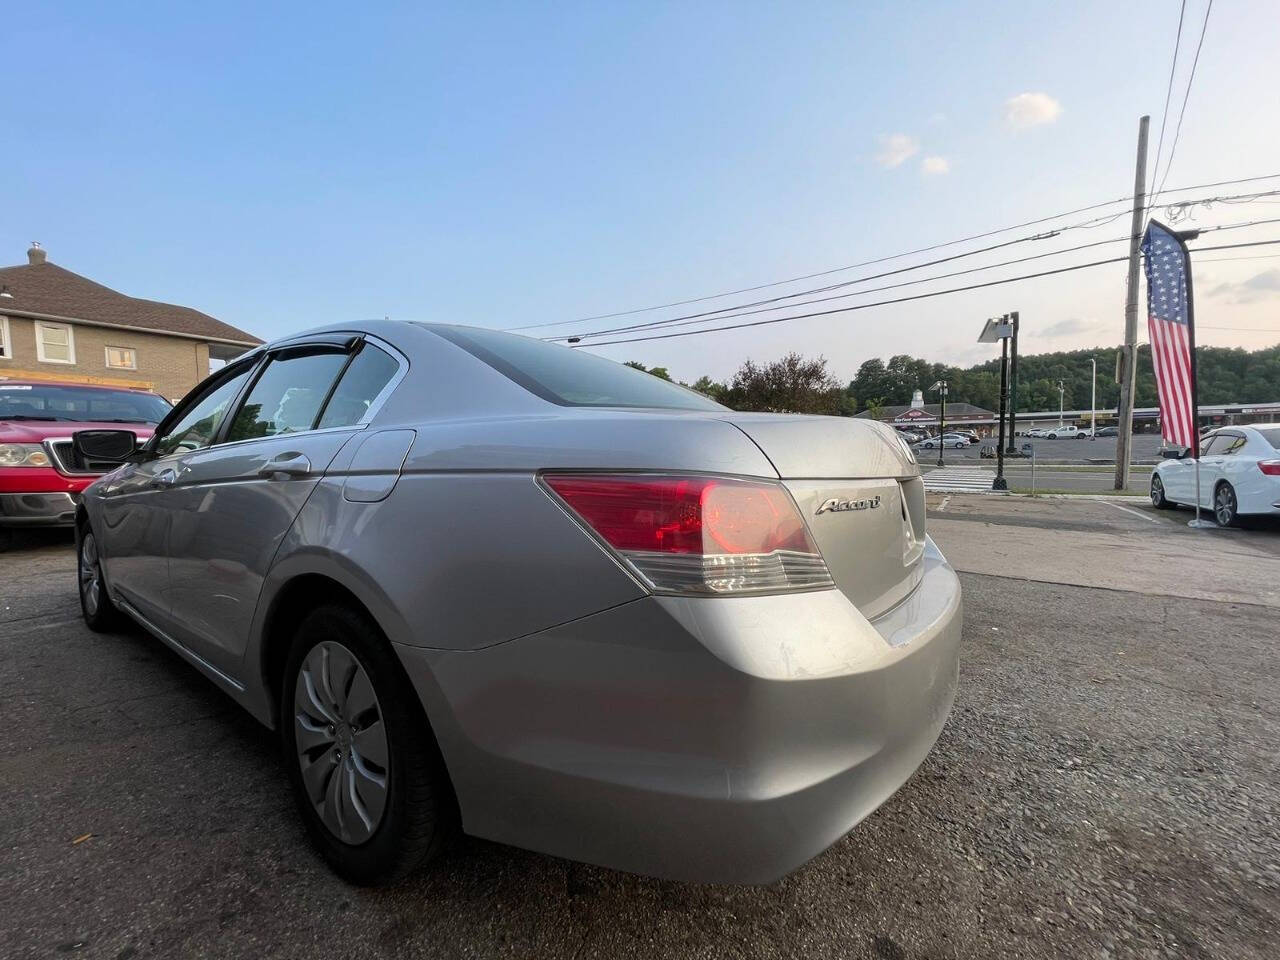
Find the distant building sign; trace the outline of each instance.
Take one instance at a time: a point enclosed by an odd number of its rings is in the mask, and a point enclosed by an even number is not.
[[[930,420],[936,419],[922,409],[912,408],[906,411],[895,418],[895,422],[901,422],[925,419]]]

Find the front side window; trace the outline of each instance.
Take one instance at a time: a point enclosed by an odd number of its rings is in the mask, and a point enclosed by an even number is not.
[[[363,421],[371,405],[395,375],[399,367],[398,361],[384,351],[366,342],[363,348],[352,360],[325,408],[318,425],[321,428],[353,425]]]
[[[725,407],[693,391],[649,374],[586,352],[500,331],[479,328],[427,325],[429,329],[465,350],[535,395],[562,406],[660,408],[725,411]]]
[[[124,347],[106,346],[105,366],[113,368],[133,370],[137,370],[137,354],[133,348]]]
[[[74,338],[72,329],[69,325],[42,322],[35,322],[35,330],[38,362],[75,364]]]
[[[201,449],[210,445],[228,408],[244,385],[253,368],[251,363],[240,373],[221,383],[191,405],[166,432],[155,440],[152,448],[157,456],[165,456],[179,451],[184,452]]]
[[[323,352],[271,359],[233,420],[227,438],[231,442],[313,429],[317,417],[332,385],[346,363],[349,355],[344,352]]]

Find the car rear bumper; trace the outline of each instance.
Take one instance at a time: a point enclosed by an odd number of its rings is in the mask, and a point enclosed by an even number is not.
[[[64,492],[37,492],[33,493],[0,493],[0,527],[67,526],[73,525],[77,500],[73,494]]]
[[[831,845],[896,791],[923,761],[944,725],[955,697],[962,613],[958,578],[929,540],[922,584],[908,599],[871,623],[838,591],[746,598],[644,598],[543,632],[476,651],[457,652],[396,645],[428,711],[455,786],[466,831],[494,840],[601,865],[685,881],[758,883],[776,880]]]

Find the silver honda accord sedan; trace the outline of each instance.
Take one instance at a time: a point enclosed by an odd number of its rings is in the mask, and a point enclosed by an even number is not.
[[[608,867],[682,880],[755,883],[774,881],[830,846],[895,792],[924,760],[949,714],[957,686],[962,597],[956,575],[925,532],[925,493],[912,453],[890,427],[859,419],[735,412],[674,384],[578,350],[487,329],[387,321],[313,331],[264,346],[218,370],[177,405],[140,448],[129,431],[95,430],[74,436],[74,457],[121,464],[88,488],[77,510],[78,585],[84,616],[92,630],[115,630],[122,614],[142,625],[278,734],[301,816],[316,847],[336,872],[359,885],[391,882],[433,857],[456,831]]]

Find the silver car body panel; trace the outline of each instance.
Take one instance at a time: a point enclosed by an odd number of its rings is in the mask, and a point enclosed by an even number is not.
[[[91,486],[82,500],[99,538],[107,590],[264,723],[275,725],[270,624],[279,598],[300,577],[325,577],[355,597],[383,629],[417,690],[441,748],[468,832],[533,849],[657,875],[706,880],[765,881],[793,869],[835,840],[897,789],[923,759],[945,720],[955,691],[961,618],[959,581],[924,533],[924,494],[913,456],[893,430],[865,420],[692,410],[563,407],[533,394],[426,325],[377,322],[310,332],[299,338],[351,333],[371,336],[400,354],[401,371],[360,424],[224,444],[124,468]],[[789,490],[830,568],[836,588],[747,597],[653,596],[538,480],[555,470],[686,472],[775,479]],[[310,467],[300,474],[272,476],[270,464],[301,455]],[[165,460],[176,460],[180,481],[162,490],[152,485]]]

